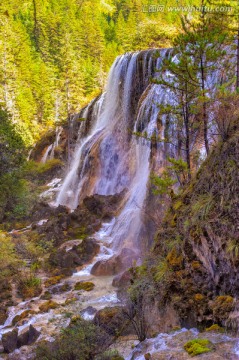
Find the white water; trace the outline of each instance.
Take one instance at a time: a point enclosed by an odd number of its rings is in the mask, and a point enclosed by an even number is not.
[[[41,160],[42,163],[46,163],[46,161],[54,158],[55,149],[59,146],[60,137],[62,133],[63,129],[62,127],[57,127],[56,130],[56,136],[55,141],[54,143],[49,145],[46,149],[44,154]]]
[[[157,120],[159,111],[158,104],[163,102],[166,92],[158,85],[149,85],[149,79],[154,73],[154,68],[159,67],[162,59],[154,60],[152,52],[140,53],[126,54],[117,58],[110,72],[105,94],[100,97],[93,105],[93,116],[92,112],[92,103],[85,109],[81,116],[86,119],[90,111],[93,125],[88,135],[81,137],[84,130],[83,124],[79,129],[78,138],[74,154],[67,173],[57,197],[55,205],[65,205],[73,210],[77,207],[82,196],[94,194],[111,195],[126,190],[121,211],[108,230],[113,242],[113,251],[118,252],[124,248],[138,249],[140,254],[139,238],[142,231],[142,215],[147,192],[147,186],[151,169],[150,159],[151,151],[151,141],[131,135],[140,128],[147,132],[149,137],[155,133],[163,137],[163,127],[160,135],[157,126]],[[140,91],[137,101],[135,101],[135,92]],[[167,51],[162,49],[162,57],[166,55]]]

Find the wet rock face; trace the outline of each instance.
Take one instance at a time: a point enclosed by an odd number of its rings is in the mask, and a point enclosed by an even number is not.
[[[207,327],[215,321],[220,324],[225,324],[233,308],[238,305],[234,300],[239,296],[239,265],[237,253],[238,247],[238,229],[239,209],[238,205],[239,183],[238,161],[239,157],[239,148],[238,133],[230,139],[214,149],[190,185],[181,195],[174,199],[157,234],[154,249],[154,253],[159,260],[163,253],[167,264],[171,271],[168,275],[167,284],[162,285],[159,292],[161,299],[164,298],[164,303],[171,301],[180,318],[183,326],[194,326],[199,324]],[[169,239],[179,239],[174,249],[165,252],[164,248]],[[178,245],[180,250],[175,250]],[[237,328],[239,323],[237,319]],[[228,323],[225,325],[232,326]]]
[[[126,191],[122,191],[122,192],[118,194],[105,196],[96,194],[85,198],[83,201],[84,206],[92,213],[105,219],[106,218],[111,218],[116,215],[119,210],[120,202],[122,199]]]
[[[124,248],[119,255],[115,255],[113,256],[108,260],[101,260],[97,262],[96,262],[91,271],[91,274],[97,276],[105,276],[116,275],[120,273],[126,269],[132,266],[135,261],[137,261],[138,256],[137,255],[133,250]]]
[[[78,245],[74,245],[68,252],[66,247],[58,249],[56,253],[52,253],[49,260],[51,265],[53,265],[59,268],[66,269],[71,269],[73,273],[75,267],[84,265],[89,262],[98,254],[100,247],[94,239],[85,239]]]
[[[3,333],[2,339],[2,343],[4,350],[6,353],[10,353],[17,349],[18,334],[18,330],[16,329],[15,329],[11,331],[4,334]]]

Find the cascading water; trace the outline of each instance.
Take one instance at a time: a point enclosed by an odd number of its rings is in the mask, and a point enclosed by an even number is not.
[[[119,193],[125,189],[123,205],[117,218],[112,223],[110,230],[113,249],[118,252],[124,248],[138,249],[140,254],[140,243],[139,239],[143,224],[142,217],[144,204],[147,193],[147,186],[151,169],[151,143],[148,139],[138,138],[132,134],[140,130],[147,132],[149,138],[154,134],[159,134],[164,138],[164,125],[158,130],[158,103],[162,103],[167,93],[158,85],[150,85],[150,78],[156,75],[156,71],[160,66],[162,60],[171,50],[161,50],[160,58],[154,49],[149,51],[127,54],[117,58],[110,72],[106,92],[82,111],[79,116],[85,120],[80,127],[74,153],[68,171],[56,200],[56,205],[65,205],[73,210],[77,207],[83,196],[95,194],[108,195]],[[83,132],[84,123],[91,122],[91,130],[87,133]],[[164,155],[158,157],[165,159]],[[162,145],[162,151],[166,150]],[[89,111],[91,115],[89,120]]]

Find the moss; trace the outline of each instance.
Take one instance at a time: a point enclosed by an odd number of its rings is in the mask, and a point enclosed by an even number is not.
[[[202,294],[198,294],[200,293],[194,295],[194,300],[198,302],[199,302],[205,299],[205,296]]]
[[[82,317],[79,315],[74,315],[71,319],[71,323],[75,323],[79,321],[80,320],[82,320]]]
[[[188,341],[184,346],[184,348],[190,356],[195,356],[200,355],[204,353],[208,353],[208,352],[212,351],[212,343],[207,339],[193,339],[195,340]]]
[[[183,257],[182,255],[178,255],[177,251],[175,250],[177,249],[172,249],[174,250],[171,250],[167,256],[167,261],[172,268],[181,268],[182,266],[183,261]]]
[[[225,332],[225,330],[217,324],[214,324],[210,327],[205,329],[205,331],[210,332],[216,332],[221,333]]]
[[[191,265],[194,270],[199,270],[201,267],[201,265],[199,261],[192,261]]]
[[[63,167],[63,163],[61,160],[57,159],[51,159],[43,163],[38,163],[33,161],[29,161],[26,168],[26,173],[31,176],[36,177],[38,173],[39,175],[44,174],[61,167],[62,165]]]
[[[214,316],[219,319],[224,319],[228,317],[228,313],[232,311],[234,307],[234,298],[228,295],[223,295],[225,296],[219,296],[215,298],[211,305],[211,307],[213,311]]]
[[[67,299],[66,300],[64,304],[64,306],[66,306],[73,303],[77,301],[77,298],[75,297]]]
[[[46,291],[41,297],[42,300],[51,300],[52,296],[50,292],[48,291]]]
[[[13,318],[12,323],[13,326],[19,322],[20,321],[28,317],[28,315],[34,314],[36,313],[32,310],[27,310],[23,311],[20,315],[17,315]]]
[[[92,291],[94,289],[95,285],[94,283],[90,282],[77,282],[75,285],[75,290],[77,290]]]
[[[49,287],[57,284],[65,277],[62,275],[57,275],[59,276],[55,276],[50,278],[46,280],[44,284],[46,286],[44,287]]]
[[[39,310],[42,312],[47,312],[52,309],[55,309],[60,305],[55,302],[51,300],[48,301],[44,302],[43,304],[39,306]]]

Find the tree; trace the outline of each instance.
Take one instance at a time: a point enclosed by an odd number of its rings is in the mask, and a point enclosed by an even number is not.
[[[214,15],[206,11],[206,6],[209,4],[207,0],[201,0],[200,7],[202,9],[199,17],[189,21],[186,17],[182,18],[182,25],[183,33],[179,35],[175,42],[182,52],[188,57],[192,57],[194,70],[197,73],[197,77],[193,79],[193,85],[201,91],[198,98],[201,109],[200,111],[202,120],[204,142],[207,155],[209,152],[209,137],[208,133],[209,125],[209,117],[207,107],[208,100],[216,86],[216,82],[225,82],[224,73],[225,68],[229,69],[229,62],[232,56],[226,57],[227,53],[225,49],[227,38],[227,32],[222,30],[222,23],[226,21],[218,22]]]
[[[175,146],[179,156],[183,151],[183,157],[187,164],[188,174],[188,178],[191,179],[191,153],[195,144],[200,129],[198,120],[196,116],[197,112],[196,103],[199,96],[199,88],[194,84],[197,84],[197,75],[192,58],[187,55],[187,53],[182,51],[181,47],[181,43],[179,43],[179,47],[176,47],[175,52],[177,56],[176,62],[173,55],[168,59],[164,59],[158,79],[154,79],[154,82],[169,90],[171,95],[171,104],[161,105],[160,110],[161,115],[169,115],[174,126],[177,136],[177,144],[172,143],[175,140],[168,138],[164,139],[165,142],[171,143]]]

